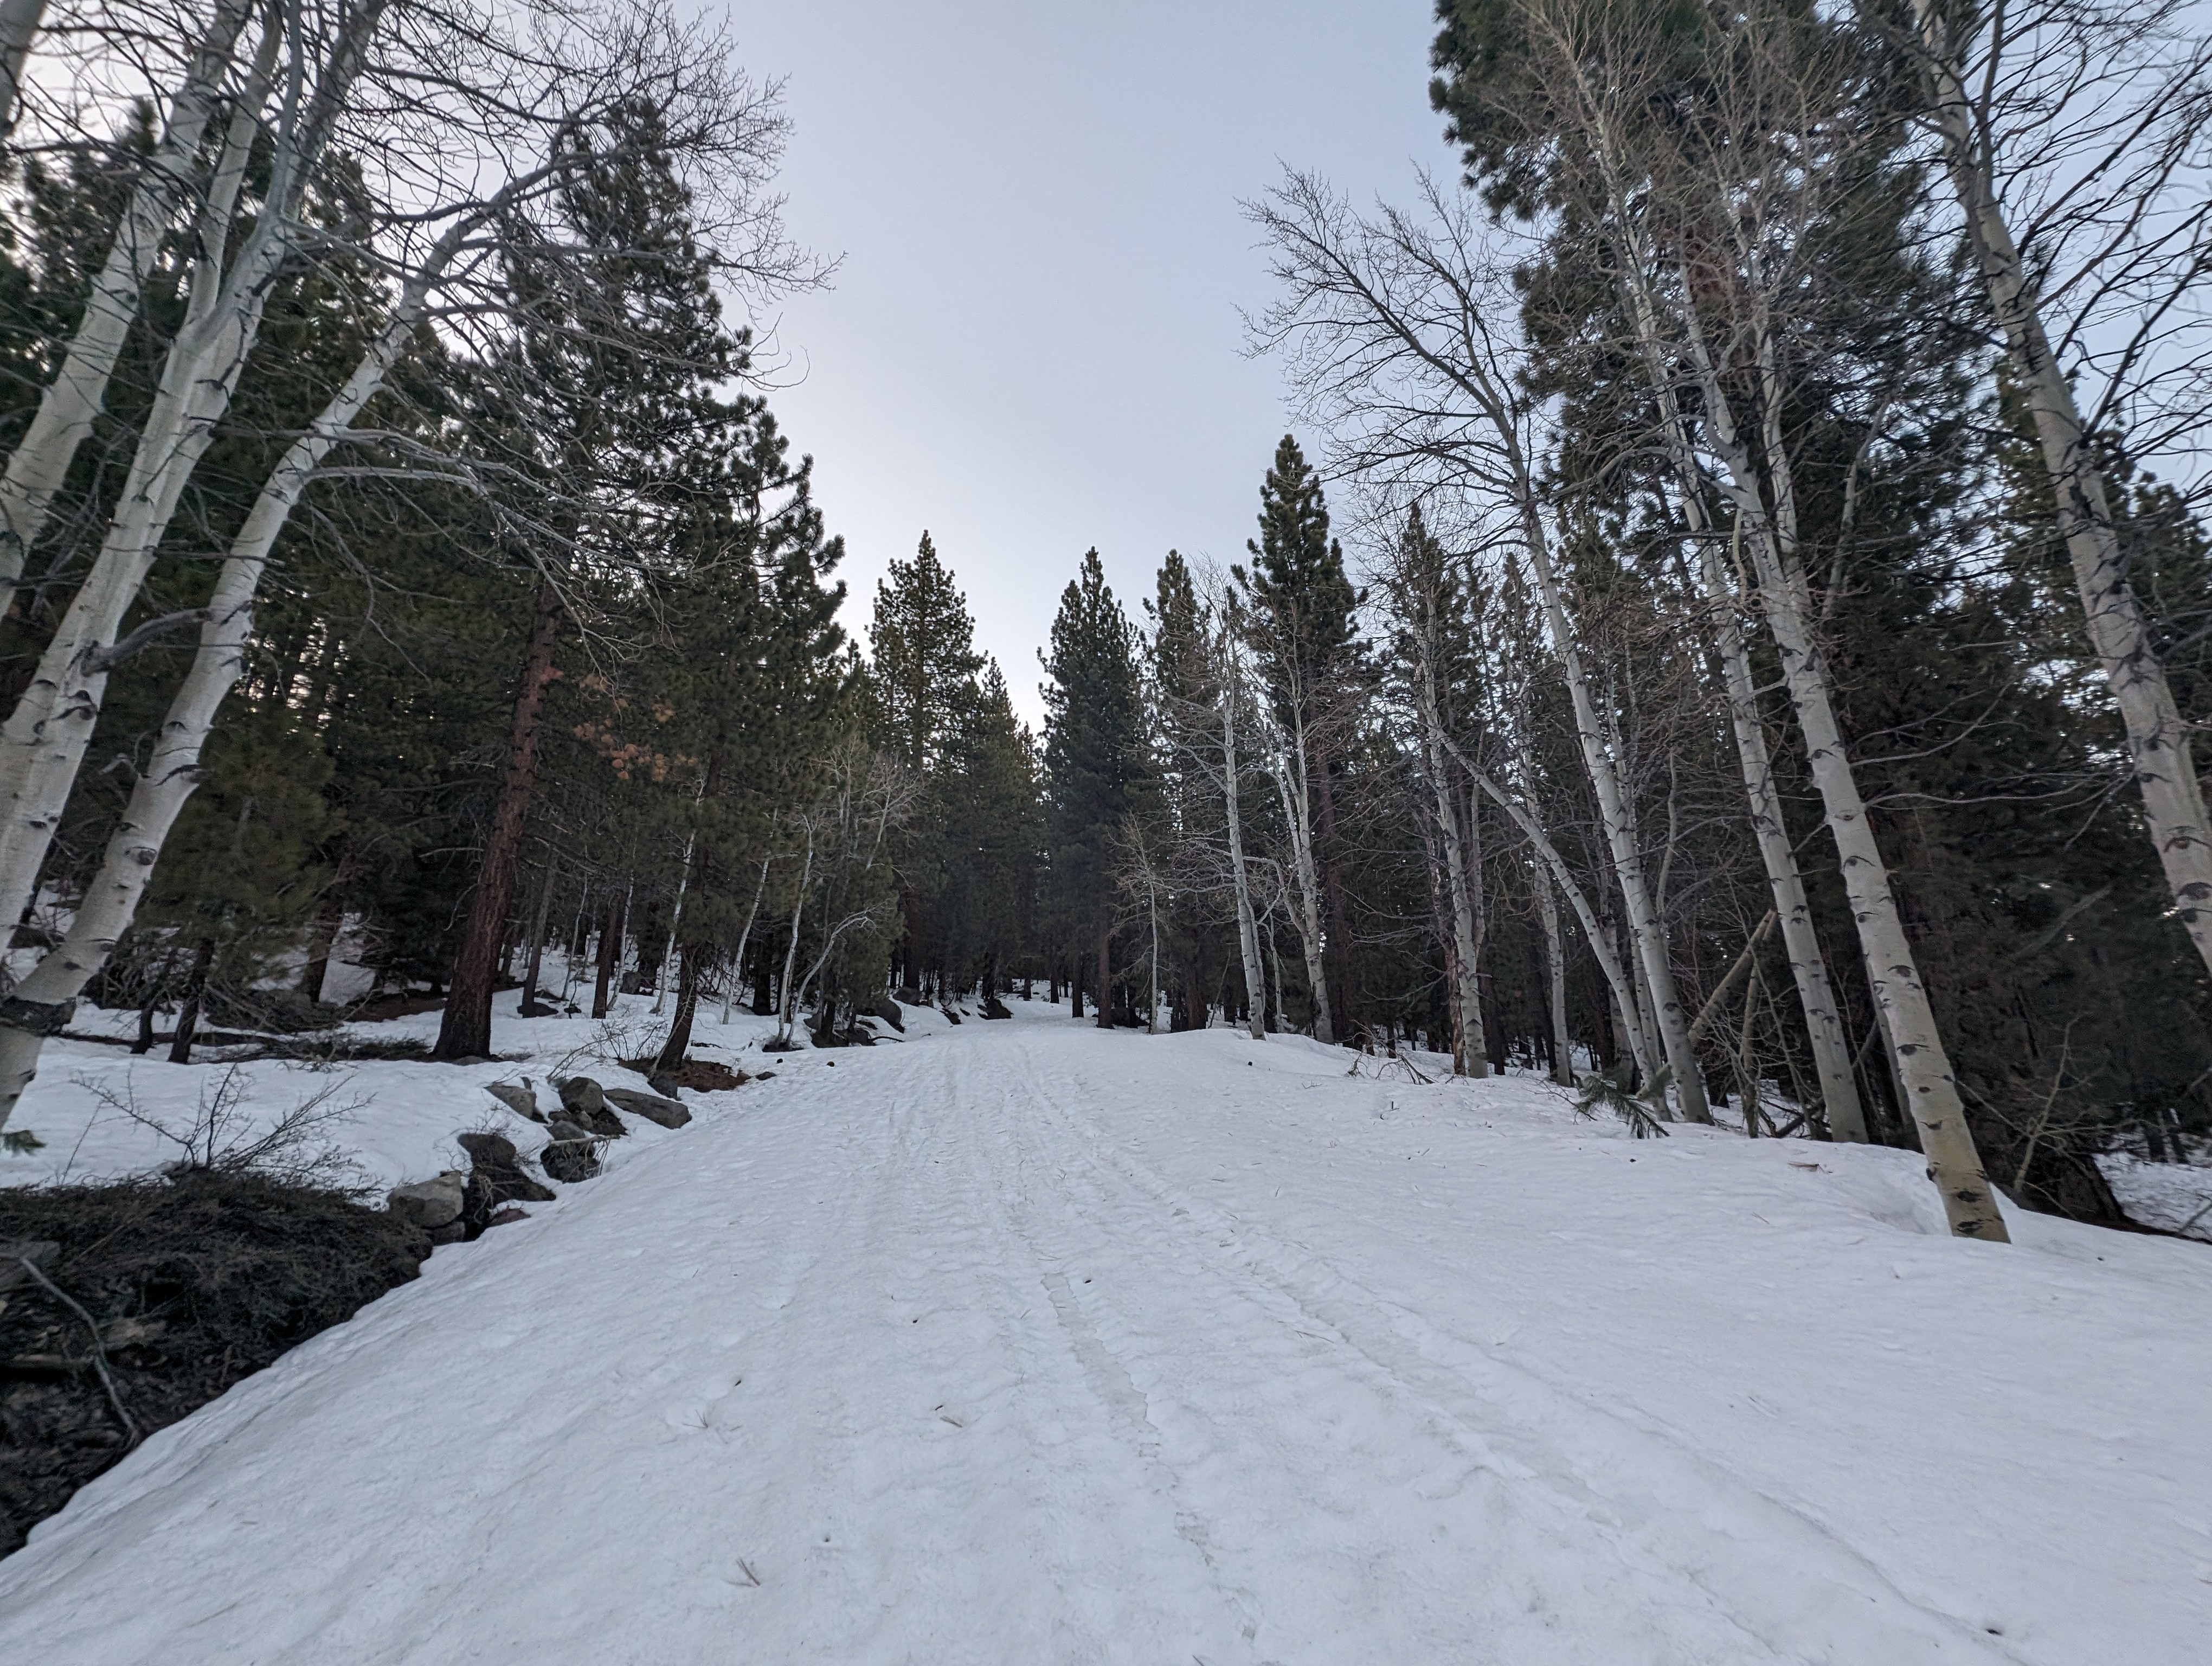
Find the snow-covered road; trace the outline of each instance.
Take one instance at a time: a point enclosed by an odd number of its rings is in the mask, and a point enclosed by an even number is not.
[[[871,1049],[799,1055],[530,1220],[436,1256],[424,1274],[149,1444],[0,1565],[0,1659],[59,1666],[222,1663],[2092,1663],[2191,1666],[2212,1657],[2212,1438],[2203,1414],[2212,1342],[2212,1250],[2026,1219],[2011,1249],[1947,1239],[1912,1158],[1679,1130],[1667,1141],[1632,1142],[1528,1080],[1427,1085],[1346,1076],[1347,1055],[1289,1038],[1104,1034],[1030,1010]]]

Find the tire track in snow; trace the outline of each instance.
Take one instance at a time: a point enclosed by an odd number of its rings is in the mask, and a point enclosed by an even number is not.
[[[1055,1091],[1037,1068],[1034,1038],[1021,1035],[1024,1069],[1039,1110],[1055,1120],[1065,1137],[1060,1156],[1086,1167],[1104,1190],[1119,1186],[1128,1213],[1151,1216],[1144,1228],[1125,1230],[1126,1240],[1175,1237],[1188,1266],[1208,1262],[1219,1282],[1253,1298],[1255,1285],[1273,1292],[1304,1323],[1367,1368],[1352,1371],[1401,1397],[1479,1467],[1509,1482],[1517,1500],[1543,1499],[1552,1532],[1593,1536],[1585,1549],[1645,1574],[1698,1589],[1762,1647],[1752,1658],[1848,1663],[2016,1662],[2018,1655],[1953,1618],[1922,1608],[1852,1547],[1802,1514],[1659,1433],[1566,1395],[1535,1375],[1437,1329],[1419,1315],[1382,1298],[1322,1257],[1175,1185],[1137,1156],[1130,1142],[1076,1107],[1111,1097],[1073,1082]]]

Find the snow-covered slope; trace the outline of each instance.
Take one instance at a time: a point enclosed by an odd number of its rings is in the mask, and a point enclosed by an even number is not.
[[[2203,1419],[2212,1347],[2212,1251],[2018,1216],[2010,1249],[1949,1240],[1911,1158],[1681,1130],[1655,1142],[1579,1120],[1539,1083],[1420,1084],[1346,1075],[1347,1055],[1287,1038],[1103,1034],[1030,1007],[1016,1023],[931,1025],[905,1044],[779,1059],[777,1079],[707,1100],[699,1119],[522,1223],[435,1256],[424,1274],[146,1445],[0,1565],[0,1659],[63,1666],[133,1663],[1206,1662],[1834,1663],[1838,1666],[1997,1662],[2187,1666],[2212,1658],[2212,1443]]]

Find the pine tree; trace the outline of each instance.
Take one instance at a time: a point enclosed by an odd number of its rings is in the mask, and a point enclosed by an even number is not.
[[[946,840],[958,787],[960,735],[975,714],[979,695],[975,678],[985,663],[973,648],[973,624],[965,601],[925,531],[914,559],[892,562],[878,590],[871,629],[871,726],[876,742],[908,769],[920,784],[921,796],[896,848],[903,933],[896,954],[902,994],[915,1000],[931,971],[943,976],[950,948],[940,915],[948,879]]]
[[[1145,717],[1135,634],[1105,580],[1096,548],[1085,552],[1079,576],[1066,587],[1052,629],[1045,696],[1048,715],[1044,769],[1055,897],[1073,943],[1094,945],[1098,1025],[1113,1024],[1111,949],[1115,891],[1113,844],[1126,818],[1139,807],[1149,780],[1145,755]],[[1082,1013],[1079,955],[1073,998],[1077,1017]]]
[[[1344,762],[1349,689],[1362,671],[1355,616],[1360,598],[1346,575],[1340,544],[1332,538],[1322,483],[1291,435],[1282,439],[1261,487],[1261,538],[1247,542],[1252,565],[1235,567],[1261,677],[1300,782],[1311,824],[1304,830],[1325,903],[1327,997],[1316,1016],[1317,1027],[1331,1031],[1353,1024],[1354,950],[1338,811],[1337,779]]]
[[[1033,907],[1038,838],[1036,763],[1032,737],[1016,715],[1000,667],[988,660],[954,739],[940,848],[945,876],[942,906],[948,966],[956,988],[980,979],[987,1016],[1005,1015],[998,999],[1008,964],[1024,949]]]
[[[507,537],[514,559],[537,571],[536,594],[474,893],[460,938],[434,1056],[453,1060],[489,1050],[490,1002],[514,884],[514,867],[535,785],[540,721],[566,620],[563,569],[636,560],[641,546],[682,536],[688,490],[743,415],[718,395],[717,385],[745,368],[745,341],[725,327],[713,288],[713,259],[694,237],[690,193],[677,175],[675,158],[647,146],[617,166],[585,167],[559,192],[557,223],[542,226],[519,218],[507,228],[507,283],[521,325],[514,338],[477,380],[474,430],[508,477],[535,489],[517,520],[537,531]],[[650,139],[659,119],[649,107],[626,113]],[[587,262],[558,252],[573,240],[596,252]]]

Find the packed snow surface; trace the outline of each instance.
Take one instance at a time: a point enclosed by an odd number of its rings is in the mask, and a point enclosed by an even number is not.
[[[778,1058],[776,1079],[698,1098],[690,1128],[623,1142],[611,1170],[475,1244],[441,1250],[424,1274],[150,1441],[0,1563],[0,1660],[64,1666],[138,1663],[1834,1663],[1836,1666],[2015,1662],[2196,1666],[2212,1657],[2212,1250],[2015,1214],[2011,1248],[1953,1241],[1911,1156],[1689,1129],[1638,1142],[1529,1079],[1432,1084],[1292,1038],[1102,1032],[1018,1002],[1014,1023],[916,1021],[902,1043]]]

